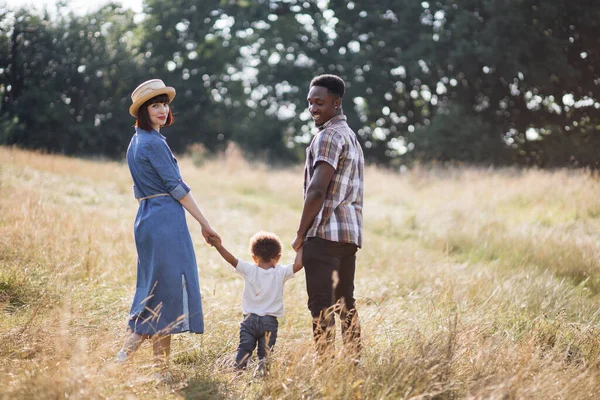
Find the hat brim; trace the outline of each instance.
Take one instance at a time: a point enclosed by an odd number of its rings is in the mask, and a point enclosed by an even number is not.
[[[129,108],[129,112],[134,118],[138,118],[138,113],[139,107],[152,98],[162,94],[166,94],[169,98],[169,102],[172,102],[175,97],[176,93],[175,88],[166,86],[168,87],[157,89],[137,99]]]

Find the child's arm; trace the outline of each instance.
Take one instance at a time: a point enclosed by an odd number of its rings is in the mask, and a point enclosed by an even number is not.
[[[224,260],[231,264],[236,269],[238,262],[237,258],[232,255],[226,248],[224,248],[220,239],[220,238],[214,236],[210,236],[207,240],[208,240],[209,244],[215,247]]]
[[[300,247],[297,252],[296,255],[293,266],[293,273],[295,273],[299,271],[299,270],[303,268],[302,256],[303,252],[303,247]]]

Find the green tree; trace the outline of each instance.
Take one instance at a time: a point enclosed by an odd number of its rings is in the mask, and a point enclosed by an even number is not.
[[[231,137],[244,130],[239,121],[241,117],[245,113],[243,85],[240,77],[234,74],[237,52],[229,32],[227,17],[220,7],[221,1],[177,0],[166,2],[155,0],[149,0],[145,2],[146,17],[140,27],[141,40],[139,50],[140,63],[146,72],[145,79],[158,77],[177,89],[177,97],[173,105],[177,122],[169,129],[170,143],[175,150],[184,150],[187,145],[200,142],[211,150],[222,149]]]
[[[2,114],[4,120],[13,122],[4,133],[3,142],[68,154],[101,154],[113,157],[124,153],[128,138],[124,133],[132,123],[131,119],[126,117],[126,106],[131,88],[122,83],[136,79],[138,69],[130,55],[128,41],[131,37],[132,13],[111,4],[93,13],[80,17],[70,14],[51,19],[47,13],[43,16],[38,16],[25,10],[16,11],[10,33],[11,50],[2,75],[2,87],[4,91]]]
[[[411,1],[393,0],[372,2],[293,0],[228,1],[216,0],[145,0],[143,22],[127,11],[111,5],[83,17],[65,13],[54,19],[23,11],[0,14],[0,122],[2,143],[13,143],[69,153],[119,156],[124,152],[133,121],[127,112],[130,91],[143,80],[159,77],[179,91],[174,106],[177,122],[169,131],[171,145],[177,152],[198,141],[214,152],[233,140],[246,151],[270,159],[301,159],[312,130],[305,98],[311,78],[322,73],[338,73],[348,84],[344,110],[363,145],[369,161],[395,166],[419,160],[458,161],[483,164],[568,165],[599,166],[600,128],[598,29],[600,10],[590,2],[474,0]]]
[[[447,154],[444,158],[480,162],[511,163],[546,165],[597,165],[597,151],[600,147],[600,114],[597,100],[600,94],[600,55],[593,50],[600,44],[597,33],[600,10],[586,2],[548,1],[544,2],[487,0],[483,1],[452,1],[432,3],[425,9],[423,18],[431,27],[431,48],[421,52],[414,58],[425,59],[430,71],[436,71],[440,95],[430,125],[406,136],[415,143],[415,154],[424,159],[436,158],[440,154]],[[463,154],[453,154],[446,141],[431,140],[437,131],[456,138],[462,137],[461,143],[473,143],[468,150],[458,145]]]

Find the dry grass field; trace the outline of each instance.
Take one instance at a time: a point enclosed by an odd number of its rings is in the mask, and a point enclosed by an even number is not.
[[[223,362],[236,351],[243,282],[202,238],[198,224],[188,219],[196,250],[207,332],[202,335],[175,335],[171,361],[172,383],[154,380],[150,344],[145,343],[132,361],[122,366],[111,361],[121,345],[135,282],[135,251],[132,226],[137,206],[131,192],[131,181],[126,164],[60,157],[0,147],[0,399],[394,399],[591,399],[600,397],[600,177],[589,172],[459,168],[453,169],[415,169],[400,175],[370,167],[366,171],[365,244],[358,256],[356,291],[365,347],[359,367],[351,367],[339,357],[319,364],[314,358],[303,271],[285,286],[286,316],[282,319],[270,376],[253,380],[251,370],[236,375]],[[270,169],[262,165],[249,165],[234,153],[196,166],[192,157],[180,157],[180,167],[199,204],[232,253],[246,259],[248,238],[259,229],[278,233],[286,245],[282,261],[294,259],[290,244],[297,225],[302,202],[302,168]]]

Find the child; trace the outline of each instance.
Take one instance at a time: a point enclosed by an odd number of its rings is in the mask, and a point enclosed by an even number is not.
[[[241,369],[246,367],[248,359],[258,344],[257,353],[259,358],[258,373],[262,373],[265,365],[267,355],[273,348],[277,339],[278,322],[277,318],[283,316],[283,284],[302,268],[302,247],[297,253],[293,264],[279,265],[282,249],[281,242],[275,234],[266,232],[258,232],[250,240],[250,250],[254,264],[235,258],[222,244],[220,238],[212,236],[208,239],[210,244],[215,247],[222,257],[235,268],[237,273],[244,277],[244,289],[242,297],[242,305],[243,319],[240,325],[240,341],[235,362],[237,367]]]

